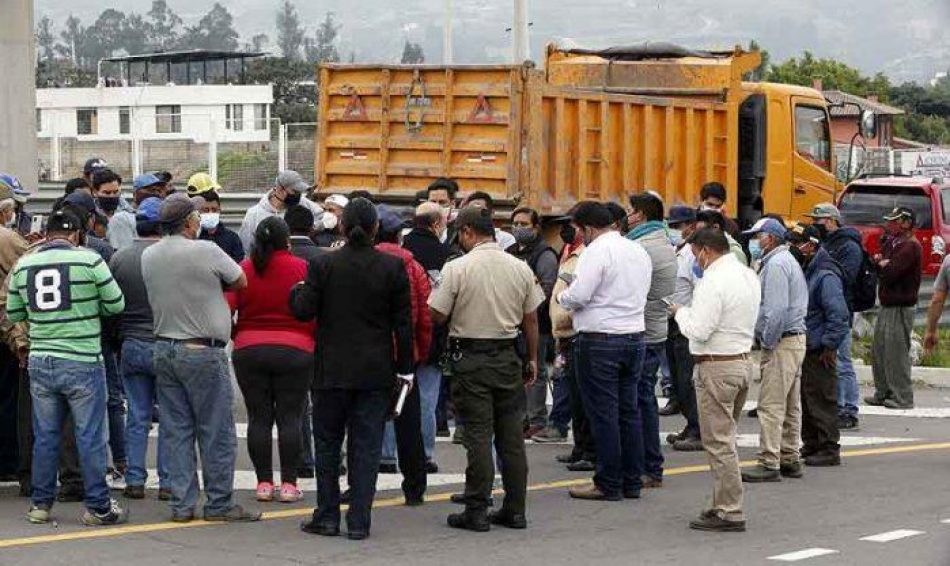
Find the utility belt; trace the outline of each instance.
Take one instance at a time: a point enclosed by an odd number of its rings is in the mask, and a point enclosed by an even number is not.
[[[441,364],[444,376],[451,377],[454,373],[454,365],[463,359],[466,354],[484,354],[495,355],[515,348],[516,339],[474,339],[451,337],[448,340],[448,346],[441,359]]]

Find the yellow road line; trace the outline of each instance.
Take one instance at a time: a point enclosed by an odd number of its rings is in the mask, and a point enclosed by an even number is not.
[[[211,522],[196,520],[188,523],[163,522],[105,528],[92,528],[65,533],[5,539],[0,539],[0,548],[4,548],[80,540],[116,537],[122,535],[148,533],[198,527],[221,526],[227,523]],[[946,450],[950,450],[950,441],[939,443],[915,444],[891,447],[851,450],[842,452],[842,457],[857,457]],[[570,487],[590,483],[588,478],[555,481],[528,486],[528,491],[539,491]],[[276,520],[311,516],[311,508],[267,512],[263,513],[263,520]],[[689,465],[664,470],[664,476],[672,476],[699,473],[710,470],[708,465]],[[403,505],[403,497],[375,500],[373,508],[383,508]],[[451,493],[441,493],[426,496],[426,501],[432,503],[449,501]],[[758,463],[754,460],[740,461],[740,466],[749,467]],[[496,490],[496,494],[503,491]]]

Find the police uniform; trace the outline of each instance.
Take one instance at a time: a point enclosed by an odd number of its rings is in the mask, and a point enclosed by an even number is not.
[[[465,500],[467,510],[484,511],[489,503],[494,476],[492,436],[503,465],[502,476],[506,495],[503,508],[509,514],[524,514],[527,482],[527,466],[523,435],[523,424],[526,401],[521,358],[516,353],[515,340],[525,315],[534,311],[544,302],[545,295],[530,268],[523,262],[503,251],[496,242],[487,241],[476,245],[468,254],[444,265],[440,286],[430,296],[429,307],[449,317],[449,357],[453,374],[451,385],[456,408],[465,424],[464,443],[467,453]]]

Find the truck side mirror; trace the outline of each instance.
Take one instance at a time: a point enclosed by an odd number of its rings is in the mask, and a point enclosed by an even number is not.
[[[858,126],[861,136],[866,139],[872,139],[876,136],[877,130],[877,121],[876,116],[872,110],[863,110],[860,115]]]

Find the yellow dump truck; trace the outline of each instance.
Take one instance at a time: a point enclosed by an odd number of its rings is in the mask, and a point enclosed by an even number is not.
[[[384,198],[408,198],[440,175],[456,179],[463,191],[484,190],[506,205],[530,205],[546,216],[562,214],[578,201],[588,199],[625,201],[628,194],[649,189],[660,193],[668,204],[696,204],[701,185],[716,180],[728,188],[728,210],[746,226],[768,211],[794,219],[818,202],[832,201],[840,186],[836,183],[827,104],[819,92],[805,87],[742,81],[761,61],[756,52],[696,52],[661,43],[596,51],[548,47],[543,71],[531,66],[388,66],[329,64],[321,66],[316,165],[318,192],[329,193],[366,189]]]

